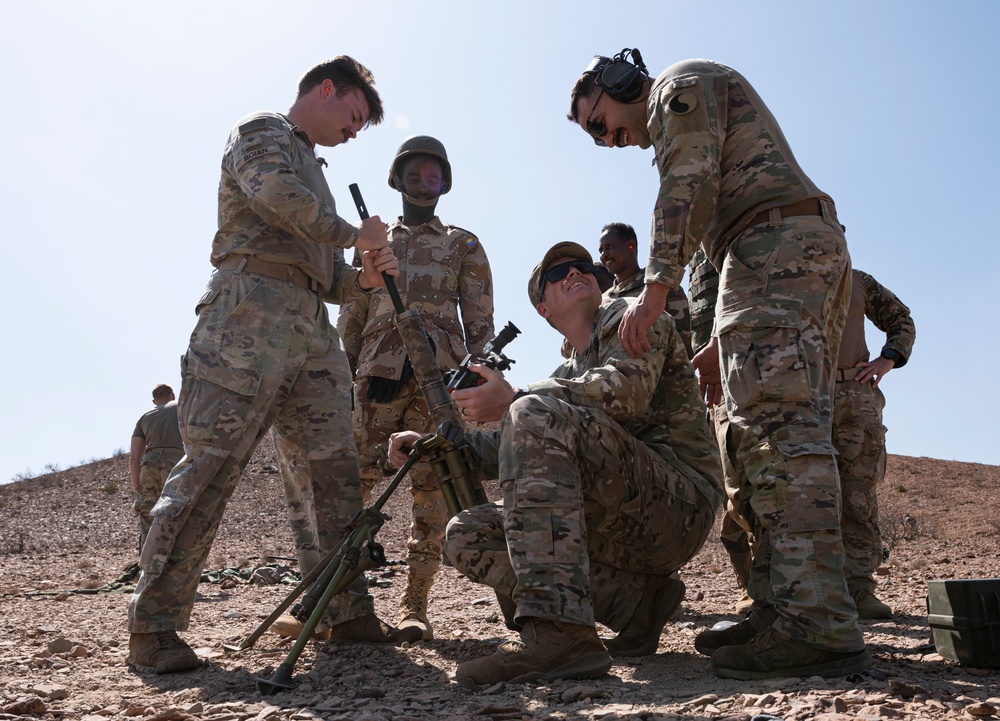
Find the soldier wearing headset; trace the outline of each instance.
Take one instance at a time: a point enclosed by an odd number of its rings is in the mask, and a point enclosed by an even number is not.
[[[625,351],[637,356],[649,351],[649,332],[663,310],[668,291],[679,286],[686,265],[700,243],[721,276],[713,339],[694,359],[703,393],[711,403],[723,396],[730,423],[723,447],[735,469],[734,479],[747,504],[759,543],[748,589],[755,603],[748,619],[724,631],[705,630],[696,638],[695,648],[712,657],[713,670],[723,678],[754,679],[787,676],[841,676],[867,669],[872,664],[845,581],[840,521],[840,487],[831,431],[834,367],[850,295],[851,261],[833,200],[804,173],[770,110],[747,80],[734,69],[708,60],[684,60],[651,79],[638,51],[626,49],[612,57],[596,56],[573,86],[569,116],[600,146],[653,148],[660,177],[643,292],[622,321],[619,332]]]

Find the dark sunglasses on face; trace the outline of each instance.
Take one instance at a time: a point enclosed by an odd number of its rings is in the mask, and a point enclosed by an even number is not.
[[[602,138],[607,132],[607,128],[605,122],[592,121],[593,115],[605,91],[602,89],[592,107],[585,124],[588,131],[594,139],[596,145],[603,147],[608,146]]]
[[[543,274],[542,290],[544,291],[545,283],[555,283],[564,279],[573,267],[581,273],[594,275],[594,267],[593,263],[583,260],[574,260],[554,265]]]

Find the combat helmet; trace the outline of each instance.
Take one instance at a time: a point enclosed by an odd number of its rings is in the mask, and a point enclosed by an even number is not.
[[[389,173],[388,182],[389,186],[395,190],[399,189],[396,184],[400,164],[403,159],[410,155],[420,154],[434,156],[441,161],[444,184],[441,194],[445,194],[450,190],[452,182],[451,168],[444,145],[434,137],[423,135],[409,137],[402,142],[398,149]]]

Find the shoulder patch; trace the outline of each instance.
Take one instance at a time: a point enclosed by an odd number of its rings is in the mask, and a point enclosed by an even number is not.
[[[684,115],[689,113],[695,109],[698,105],[698,98],[694,93],[684,92],[676,95],[672,96],[668,102],[668,109],[673,113],[677,115]]]
[[[478,239],[476,235],[465,229],[458,226],[450,225],[446,225],[448,233],[457,235],[459,239],[463,241],[466,246],[470,249],[474,248],[478,243]]]
[[[268,124],[267,119],[263,118],[258,118],[239,126],[238,133],[242,135],[259,130],[265,129]]]

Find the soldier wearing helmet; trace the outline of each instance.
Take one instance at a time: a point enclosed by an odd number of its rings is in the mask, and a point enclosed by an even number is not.
[[[468,353],[479,354],[494,334],[492,276],[487,256],[477,237],[466,229],[443,223],[436,214],[438,199],[452,188],[452,170],[445,147],[437,138],[423,135],[408,138],[400,145],[389,170],[388,184],[402,194],[403,214],[388,228],[389,244],[400,263],[400,274],[396,282],[406,308],[419,310],[424,327],[434,345],[441,372],[456,367]],[[385,443],[393,432],[409,429],[425,433],[433,430],[427,405],[416,382],[400,336],[394,325],[395,309],[384,288],[342,305],[337,325],[355,373],[355,407],[353,419],[366,505],[380,476],[376,446]],[[440,563],[447,511],[436,481],[427,464],[419,464],[410,474],[413,499],[411,537],[408,545],[406,586],[400,604],[399,623],[420,628],[426,640],[434,637],[427,615],[428,592]]]

